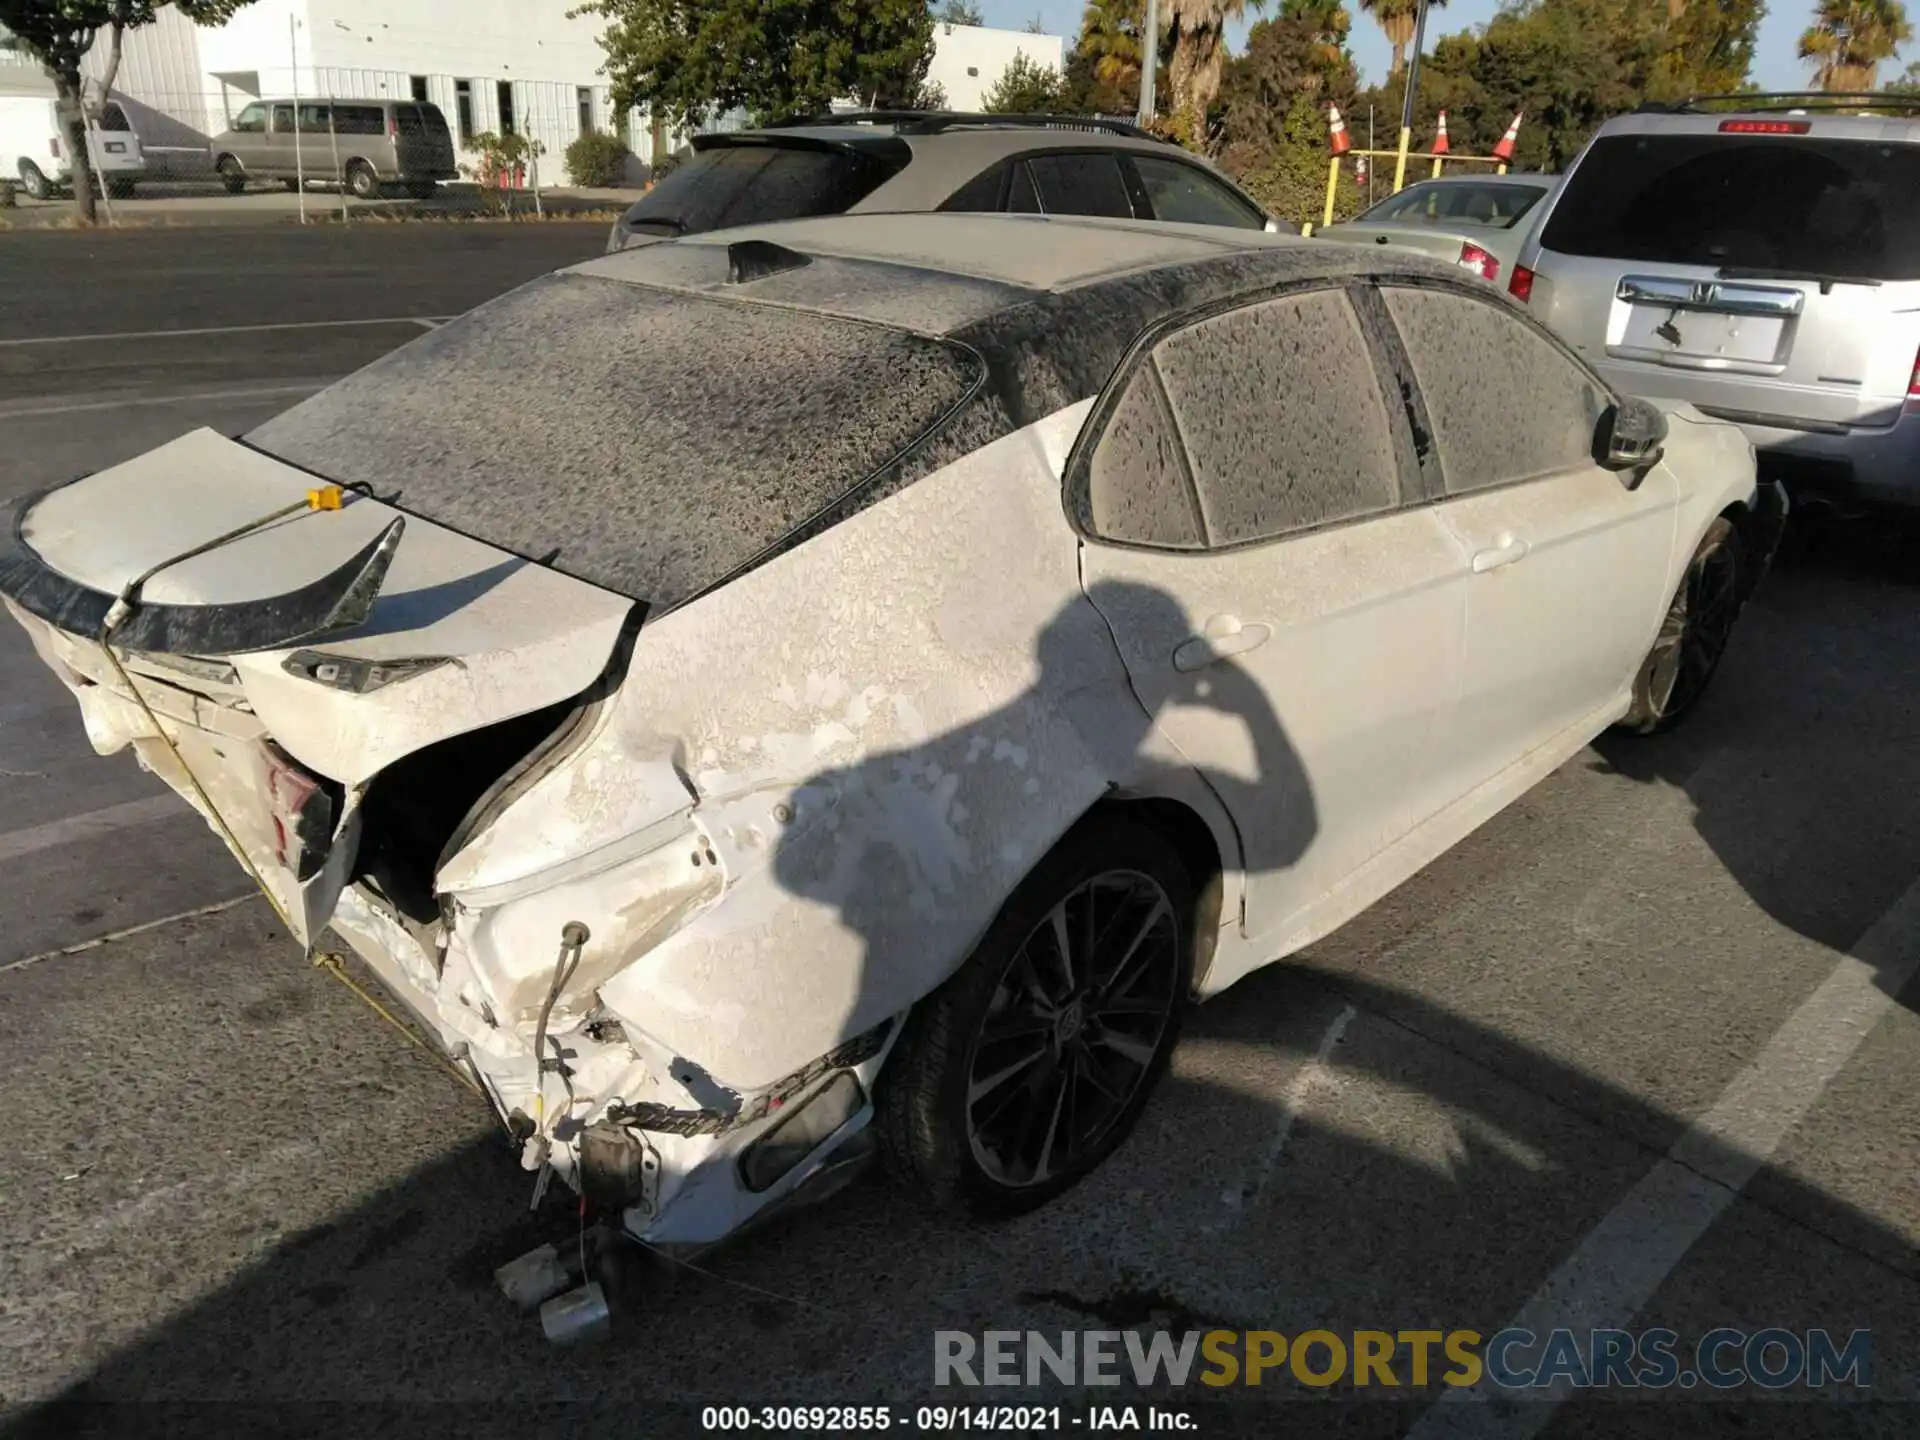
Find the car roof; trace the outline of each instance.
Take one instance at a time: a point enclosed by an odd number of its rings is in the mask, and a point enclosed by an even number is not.
[[[725,294],[731,247],[755,241],[816,260],[755,283],[750,298],[937,334],[948,333],[1044,294],[1063,292],[1146,271],[1219,262],[1247,272],[1249,287],[1367,274],[1402,274],[1458,281],[1458,268],[1422,256],[1320,242],[1293,235],[1210,226],[1072,216],[900,213],[825,216],[695,234],[597,257],[565,272],[678,289]]]
[[[1638,111],[1609,120],[1601,128],[1597,136],[1668,134],[1699,135],[1717,134],[1727,120],[1808,122],[1804,136],[1772,135],[1763,138],[1791,141],[1796,138],[1828,138],[1891,142],[1920,142],[1920,119],[1913,116],[1834,113],[1817,107],[1784,109],[1771,105],[1757,105],[1746,109],[1735,104],[1723,109],[1704,110]],[[1888,97],[1887,109],[1900,108],[1899,97]],[[1750,135],[1732,137],[1751,139]]]

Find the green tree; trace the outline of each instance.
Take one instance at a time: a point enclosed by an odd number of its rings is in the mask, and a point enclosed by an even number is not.
[[[1023,51],[1016,54],[984,96],[982,108],[986,113],[1007,114],[1035,114],[1056,112],[1061,108],[1064,91],[1064,78],[1058,71],[1033,59]]]
[[[1872,90],[1880,63],[1893,58],[1900,45],[1913,37],[1913,28],[1900,0],[1821,0],[1815,10],[1815,23],[1802,33],[1798,43],[1798,56],[1815,64],[1815,84],[1822,90],[1863,91]]]
[[[920,95],[932,52],[934,19],[924,0],[595,0],[570,13],[600,15],[610,23],[601,38],[616,107],[644,106],[684,129],[696,129],[713,115],[743,106],[758,122],[827,110],[834,101],[851,97],[886,108],[909,106]]]
[[[15,38],[16,46],[39,62],[55,80],[58,111],[72,165],[76,214],[83,224],[94,223],[95,180],[86,135],[81,68],[102,29],[109,33],[111,47],[99,93],[108,93],[117,74],[123,33],[154,23],[161,0],[0,0],[0,25]],[[198,24],[222,24],[249,0],[175,0],[175,8]]]
[[[985,25],[984,15],[980,7],[971,0],[945,0],[935,12],[935,19],[946,24],[977,27]]]
[[[1144,0],[1090,0],[1083,13],[1081,33],[1068,64],[1069,103],[1077,110],[1105,113],[1132,113],[1137,107],[1141,70]]]
[[[1219,138],[1219,162],[1276,213],[1298,222],[1320,222],[1329,160],[1327,103],[1335,104],[1351,115],[1359,77],[1342,42],[1344,13],[1335,6],[1290,0],[1279,19],[1259,22],[1249,32],[1245,51],[1226,66],[1212,128]],[[1341,205],[1352,204],[1351,188],[1342,192]]]
[[[1360,8],[1371,16],[1380,27],[1392,47],[1389,81],[1398,77],[1405,68],[1408,48],[1415,36],[1419,0],[1359,0]],[[1429,0],[1430,9],[1443,7],[1447,0]]]

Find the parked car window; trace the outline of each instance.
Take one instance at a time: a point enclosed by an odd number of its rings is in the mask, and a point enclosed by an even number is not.
[[[386,133],[386,116],[381,106],[369,106],[335,105],[334,110],[335,131],[340,134],[379,135]]]
[[[304,132],[328,132],[333,124],[333,116],[331,107],[315,104],[303,104],[298,107],[299,112],[298,127]]]
[[[266,130],[267,108],[262,103],[248,104],[232,121],[231,130],[237,133],[261,133]]]
[[[1006,202],[1006,208],[1009,213],[1032,214],[1042,213],[1042,209],[1029,166],[1024,162],[1015,162]]]
[[[437,106],[430,104],[398,105],[394,107],[395,128],[401,136],[414,137],[425,135],[444,140],[450,140],[450,133],[444,116]]]
[[[563,273],[534,281],[468,313],[275,417],[247,436],[249,444],[343,484],[364,482],[401,508],[574,576],[665,610],[699,593],[778,544],[938,425],[979,381],[977,358],[955,346],[903,331],[828,315]],[[504,356],[539,355],[539,365],[510,367],[514,405],[501,409]]]
[[[1148,362],[1137,371],[1101,435],[1088,469],[1086,523],[1095,535],[1109,540],[1177,549],[1200,549],[1204,544],[1201,522],[1174,421],[1156,367]]]
[[[1415,184],[1361,213],[1357,221],[1426,224],[1468,224],[1501,229],[1511,228],[1537,205],[1547,191],[1535,186],[1495,182],[1477,183]]]
[[[1191,223],[1262,230],[1266,219],[1226,186],[1192,165],[1149,155],[1131,155],[1130,159],[1151,201],[1155,219],[1172,223]]]
[[[1133,211],[1117,158],[1112,154],[1035,155],[1027,161],[1042,207],[1049,214],[1132,218]]]
[[[1596,141],[1573,172],[1542,233],[1541,245],[1564,254],[1634,261],[1794,270],[1865,279],[1920,280],[1920,146],[1852,140],[1665,134],[1609,136]]]
[[[941,205],[940,210],[948,212],[998,212],[1001,208],[1002,196],[1006,188],[1009,166],[1003,163],[991,167],[963,185]]]
[[[276,132],[292,132],[296,125],[295,107],[290,104],[277,104],[272,107],[273,119],[273,127]]]
[[[732,226],[846,212],[896,172],[896,164],[880,157],[849,150],[758,144],[721,146],[699,152],[671,172],[627,212],[626,223],[633,228],[656,226],[674,233],[696,233]]]
[[[1449,493],[1457,494],[1591,465],[1595,428],[1611,399],[1583,368],[1525,322],[1488,302],[1445,291],[1388,286],[1383,295],[1408,352],[1434,431],[1434,438]]]
[[[1392,425],[1368,344],[1347,296],[1328,290],[1271,300],[1200,322],[1162,341],[1155,356],[1190,462],[1209,541],[1217,546],[1261,540],[1393,508],[1399,500],[1398,470]]]
[[[102,107],[97,123],[100,130],[117,133],[130,133],[132,128],[121,106],[116,103],[108,103]]]

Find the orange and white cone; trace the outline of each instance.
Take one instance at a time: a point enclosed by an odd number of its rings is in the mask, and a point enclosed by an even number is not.
[[[1337,157],[1348,152],[1352,145],[1347,133],[1345,124],[1336,105],[1329,104],[1330,142],[1331,154]]]
[[[1364,186],[1368,183],[1369,173],[1369,164],[1368,157],[1364,154],[1356,157],[1355,178],[1357,184]]]
[[[1524,111],[1517,113],[1502,138],[1493,149],[1492,155],[1495,160],[1506,162],[1512,160],[1517,140],[1517,135],[1524,113]]]
[[[1437,120],[1437,133],[1433,144],[1431,153],[1435,155],[1444,155],[1449,153],[1450,147],[1447,129],[1446,112],[1444,108],[1438,111]]]

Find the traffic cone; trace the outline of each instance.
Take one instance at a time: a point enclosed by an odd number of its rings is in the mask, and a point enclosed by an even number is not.
[[[1443,108],[1438,111],[1437,120],[1437,133],[1433,144],[1431,153],[1435,155],[1444,155],[1449,153],[1450,148],[1447,130],[1446,112]]]
[[[1363,154],[1356,158],[1355,178],[1357,185],[1364,186],[1368,183],[1369,160],[1367,156]]]
[[[1351,147],[1345,124],[1336,105],[1329,104],[1330,139],[1331,153],[1336,157],[1347,153]]]
[[[1517,141],[1517,134],[1525,111],[1517,113],[1502,138],[1493,149],[1492,155],[1495,160],[1506,163],[1512,159]]]

